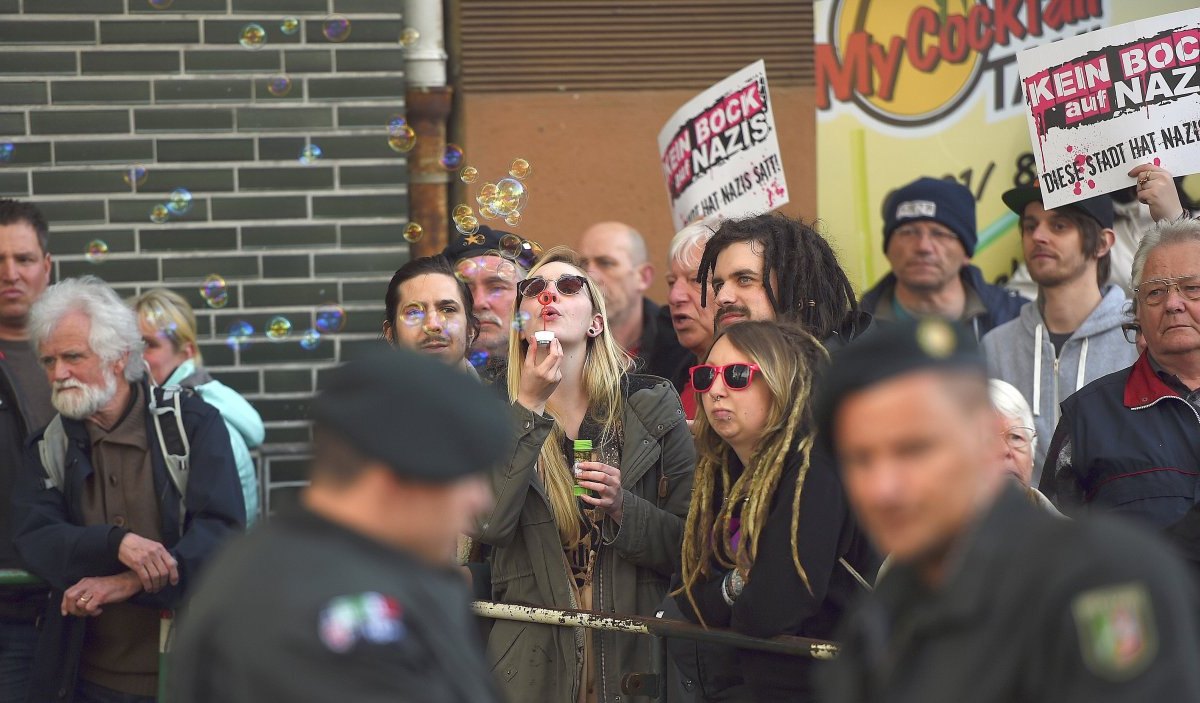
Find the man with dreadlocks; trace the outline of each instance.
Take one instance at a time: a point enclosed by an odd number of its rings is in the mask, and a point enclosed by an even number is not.
[[[850,512],[831,454],[816,446],[810,404],[814,374],[828,359],[820,343],[797,325],[752,321],[727,327],[716,340],[703,363],[691,369],[692,383],[702,399],[703,412],[697,418],[698,465],[683,539],[682,587],[675,591],[675,603],[688,618],[705,625],[730,628],[758,638],[786,634],[830,639],[849,602],[864,591],[878,568],[878,560]],[[704,700],[812,701],[811,660],[761,652],[679,646],[672,647],[681,668],[697,680]]]
[[[770,213],[742,219],[724,221],[706,245],[698,270],[702,306],[708,306],[710,283],[716,307],[715,326],[718,332],[735,323],[753,320],[774,320],[797,323],[829,349],[839,348],[863,333],[871,322],[870,316],[860,312],[852,286],[828,242],[808,224],[777,214]]]

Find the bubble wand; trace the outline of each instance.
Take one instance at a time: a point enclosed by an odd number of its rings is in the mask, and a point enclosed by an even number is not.
[[[540,364],[546,357],[549,352],[550,344],[555,338],[554,332],[546,329],[548,307],[554,299],[549,290],[541,292],[537,297],[537,301],[542,305],[541,316],[543,323],[543,330],[539,331],[535,331],[534,335],[536,343],[535,358],[535,363]]]

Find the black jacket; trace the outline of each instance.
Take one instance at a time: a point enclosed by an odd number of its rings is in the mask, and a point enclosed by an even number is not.
[[[659,306],[647,298],[643,298],[643,328],[634,372],[674,380],[680,365],[684,359],[691,356],[690,352],[680,345],[674,331],[668,306]],[[676,391],[681,389],[676,385]]]
[[[468,609],[468,588],[460,573],[435,570],[405,554],[306,511],[284,514],[230,547],[215,563],[184,616],[172,660],[169,687],[173,703],[236,703],[353,701],[357,703],[492,703],[499,699]]]
[[[963,285],[972,289],[977,293],[987,311],[967,320],[960,321],[962,324],[972,329],[977,340],[992,329],[1017,317],[1020,310],[1029,301],[1013,291],[994,285],[986,283],[980,270],[972,265],[967,265],[961,270],[960,275]],[[861,309],[874,315],[885,292],[893,291],[897,280],[894,274],[889,272],[881,281],[863,295],[861,301]]]
[[[91,445],[84,421],[63,419],[68,441],[62,490],[48,486],[36,444],[43,432],[33,435],[28,442],[14,497],[15,543],[26,569],[50,583],[53,593],[46,610],[34,671],[32,700],[72,700],[86,621],[72,616],[63,617],[59,610],[62,592],[86,576],[114,575],[127,570],[117,556],[124,529],[113,525],[83,526],[82,501],[85,480],[92,474]],[[180,534],[179,495],[168,473],[147,404],[130,412],[143,412],[153,465],[155,492],[159,497],[163,543],[179,563],[180,582],[152,594],[140,593],[129,602],[158,610],[174,610],[182,604],[194,581],[219,545],[246,525],[241,488],[225,424],[217,410],[190,392],[182,401],[184,427],[190,443],[190,464],[184,528]],[[143,400],[149,387],[143,385]]]
[[[801,490],[798,553],[812,589],[810,594],[796,570],[792,556],[792,510],[802,455],[794,450],[788,457],[759,540],[756,559],[748,575],[743,591],[730,608],[721,595],[723,571],[693,589],[693,595],[707,625],[727,628],[762,639],[787,634],[830,640],[845,611],[866,590],[838,560],[844,558],[868,583],[873,581],[880,562],[849,509],[835,461],[822,447],[812,450],[810,467]],[[742,677],[758,700],[813,701],[811,674],[812,660],[786,655],[744,650],[726,660],[739,662]],[[674,597],[679,608],[691,620],[698,621],[685,594]],[[722,682],[705,681],[706,673],[699,673],[704,693],[710,696],[722,687]],[[725,679],[725,686],[737,677],[726,668],[712,673]],[[730,454],[734,475],[741,468],[735,455]]]
[[[1075,514],[1090,510],[1122,513],[1155,528],[1164,528],[1182,519],[1200,497],[1200,412],[1156,375],[1145,352],[1131,367],[1094,380],[1061,403],[1062,415],[1048,451],[1040,485],[1043,492],[1064,512]]]
[[[23,447],[29,434],[40,428],[34,427],[17,381],[2,352],[0,352],[0,502],[0,569],[23,569],[13,545],[12,495],[18,471],[23,459]],[[47,592],[44,586],[6,587],[0,602],[0,627],[3,621],[32,623],[43,608]]]
[[[873,594],[862,602],[839,633],[840,656],[821,667],[820,687],[828,703],[997,703],[1015,701],[1057,703],[1200,701],[1200,632],[1190,578],[1183,565],[1158,540],[1131,525],[1104,518],[1081,522],[1062,519],[1032,504],[1023,492],[1008,486],[965,540],[944,586],[930,591],[911,566],[896,564],[881,580]]]

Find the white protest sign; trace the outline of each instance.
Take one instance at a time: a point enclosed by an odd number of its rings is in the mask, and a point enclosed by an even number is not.
[[[1127,171],[1140,164],[1155,164],[1177,176],[1200,172],[1200,10],[1189,10],[1119,25],[1025,50],[1017,58],[1028,110],[1027,117],[1045,207],[1052,208],[1135,184]]]
[[[761,60],[744,68],[701,93],[681,107],[664,125],[658,136],[658,145],[675,225],[678,230],[695,220],[718,213],[727,218],[755,215],[778,208],[789,201],[767,84],[765,63]]]

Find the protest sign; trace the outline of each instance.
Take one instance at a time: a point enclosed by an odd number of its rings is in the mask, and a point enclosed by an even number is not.
[[[1200,10],[1194,9],[1127,23],[1020,52],[1018,62],[1028,111],[1026,115],[1045,206],[1051,208],[1134,185],[1127,172],[1138,164],[1154,164],[1180,176],[1200,171]]]
[[[765,63],[761,60],[744,68],[699,94],[676,111],[664,125],[658,136],[659,153],[668,191],[673,221],[677,229],[706,216],[717,214],[727,218],[748,216],[773,210],[787,203],[789,199],[768,90]]]

